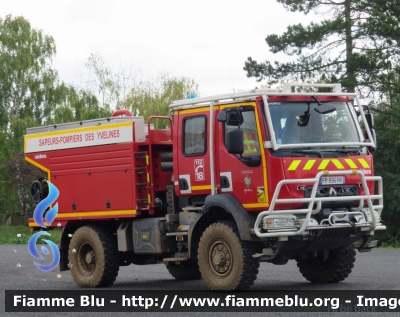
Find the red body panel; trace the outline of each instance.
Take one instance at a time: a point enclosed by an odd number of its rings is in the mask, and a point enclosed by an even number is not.
[[[224,141],[224,131],[223,124],[215,123],[218,128],[217,148],[216,151],[217,155],[216,162],[218,162],[216,170],[218,174],[223,173],[231,173],[232,181],[232,187],[230,191],[220,191],[233,194],[245,208],[247,211],[254,211],[265,210],[269,205],[269,196],[265,192],[267,189],[267,170],[265,157],[260,156],[261,160],[260,165],[252,167],[245,164],[245,161],[240,160],[238,156],[228,153]],[[265,138],[264,131],[261,119],[262,118],[260,104],[256,102],[243,102],[238,105],[253,106],[256,118],[258,118],[258,136],[260,140]]]
[[[101,219],[136,217],[143,210],[136,199],[143,199],[147,209],[154,208],[154,197],[150,197],[150,202],[147,201],[149,193],[165,191],[170,182],[172,172],[162,172],[161,167],[161,151],[167,146],[171,147],[171,130],[154,130],[152,134],[152,158],[146,159],[145,153],[149,153],[150,142],[128,142],[116,144],[94,146],[25,154],[26,159],[38,167],[48,172],[49,180],[60,190],[60,195],[57,201],[59,209],[56,219],[52,224],[53,227],[58,225],[64,226],[68,220]],[[150,164],[149,169],[153,174],[148,177],[146,172],[138,173],[138,167],[146,170],[146,161]],[[35,226],[33,219],[29,225]],[[137,151],[141,155],[134,155]]]
[[[283,168],[285,175],[285,179],[297,179],[314,178],[318,172],[325,171],[353,170],[352,169],[360,170],[367,176],[373,176],[373,171],[372,156],[365,155],[363,156],[352,156],[336,158],[311,158],[307,157],[285,158],[281,158]],[[280,195],[279,198],[304,198],[304,191],[298,189],[298,186],[311,186],[311,184],[304,184],[300,183],[293,185],[288,185],[289,193],[285,195]],[[345,175],[345,185],[360,185],[361,181],[359,176]],[[368,185],[370,193],[374,194],[374,187],[373,182],[369,182]],[[364,194],[362,187],[360,187],[360,194]]]
[[[211,190],[210,167],[210,154],[208,148],[209,139],[208,138],[208,132],[204,135],[199,135],[206,144],[204,153],[201,153],[193,155],[184,155],[184,146],[183,123],[185,119],[189,119],[198,116],[205,118],[206,129],[209,124],[209,111],[200,111],[195,113],[184,113],[179,116],[178,120],[175,120],[174,129],[174,155],[174,180],[182,179],[182,176],[189,180],[189,190],[181,190],[179,185],[175,184],[175,192],[179,195],[185,196],[202,195],[210,194]],[[189,175],[189,179],[186,175]]]

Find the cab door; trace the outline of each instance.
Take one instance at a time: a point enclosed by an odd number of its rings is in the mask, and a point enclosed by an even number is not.
[[[174,175],[175,181],[175,192],[182,196],[190,196],[191,201],[187,203],[196,204],[201,204],[207,194],[211,194],[211,186],[208,143],[207,140],[207,134],[209,112],[209,108],[199,108],[201,109],[183,110],[179,112],[179,121],[178,132],[181,136],[178,140],[176,157],[178,164],[176,164],[178,173]]]
[[[261,118],[255,102],[244,103],[232,104],[220,107],[219,111],[225,111],[228,113],[236,113],[240,114],[241,118],[237,125],[231,125],[226,122],[217,122],[219,131],[217,135],[218,143],[218,162],[220,181],[220,193],[232,193],[246,209],[255,210],[259,210],[264,209],[269,206],[267,185],[266,164],[259,118]],[[236,142],[243,142],[244,146],[244,151],[241,155],[228,153],[226,142],[229,132],[234,129],[241,129],[243,132],[243,139]]]

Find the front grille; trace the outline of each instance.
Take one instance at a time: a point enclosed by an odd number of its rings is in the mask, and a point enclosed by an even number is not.
[[[359,196],[359,189],[357,185],[330,185],[328,186],[319,186],[317,189],[316,196],[317,198],[322,197],[344,197]],[[341,207],[355,207],[359,205],[359,200],[351,200],[347,201],[327,201],[322,203],[322,208]],[[309,198],[311,195],[312,187],[305,187],[305,198]],[[309,204],[304,204],[307,205]]]

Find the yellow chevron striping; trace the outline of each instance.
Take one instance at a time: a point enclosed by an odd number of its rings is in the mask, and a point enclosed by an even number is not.
[[[357,166],[353,161],[352,159],[344,159],[349,166],[350,168],[355,169],[357,168]]]
[[[306,164],[303,169],[304,170],[310,170],[314,164],[315,164],[316,160],[308,160]]]
[[[318,170],[325,170],[331,161],[334,164],[337,169],[346,169],[347,167],[341,160],[337,159],[323,159],[320,163],[318,167]],[[311,160],[307,160],[303,168],[303,170],[307,171],[312,169],[315,164],[317,160],[313,159],[309,159]],[[287,170],[290,171],[295,171],[299,166],[302,162],[302,160],[293,160]],[[357,164],[353,161],[353,159],[346,158],[344,160],[351,169],[356,169],[358,168]],[[366,160],[362,158],[358,159],[363,168],[370,168],[370,167]]]
[[[330,161],[329,159],[323,159],[318,168],[318,170],[322,170],[326,169],[326,168]]]
[[[294,160],[291,164],[288,169],[289,171],[296,170],[298,166],[301,162],[301,160]]]
[[[333,159],[331,160],[332,162],[336,167],[336,168],[340,169],[344,169],[344,167],[338,159]]]
[[[361,164],[363,167],[364,168],[370,168],[369,164],[367,163],[365,159],[361,158],[357,160],[361,163]]]

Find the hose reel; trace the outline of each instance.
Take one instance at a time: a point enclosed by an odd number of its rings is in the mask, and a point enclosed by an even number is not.
[[[32,183],[31,188],[31,194],[32,198],[35,203],[38,203],[48,196],[49,190],[49,189],[46,178],[39,178]]]

